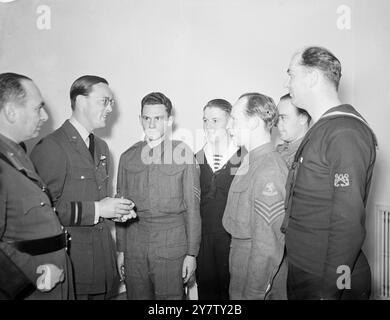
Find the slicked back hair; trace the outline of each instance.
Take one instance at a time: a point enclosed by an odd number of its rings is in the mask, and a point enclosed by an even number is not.
[[[71,106],[72,110],[75,110],[76,104],[76,99],[78,95],[88,96],[92,90],[93,85],[100,83],[104,83],[108,85],[108,81],[105,79],[101,77],[90,75],[85,75],[80,77],[76,80],[73,83],[70,90],[70,94]]]
[[[214,107],[226,112],[226,113],[230,115],[231,113],[232,107],[231,103],[226,100],[222,99],[212,99],[214,100],[210,100],[204,107],[203,110],[204,112],[206,108],[210,108]]]
[[[290,94],[286,94],[280,98],[280,101],[285,101],[290,100],[290,103],[295,107],[298,114],[299,115],[301,115],[306,116],[307,120],[307,124],[310,125],[311,120],[311,116],[310,115],[307,111],[307,110],[300,108],[296,106],[292,103]]]
[[[171,116],[172,110],[172,104],[169,98],[164,95],[163,93],[157,92],[152,92],[147,95],[142,99],[141,104],[141,115],[145,105],[164,105],[167,113],[168,117]]]
[[[277,123],[278,117],[278,112],[275,104],[272,98],[262,94],[258,93],[247,93],[242,95],[241,95],[239,99],[246,98],[247,100],[245,112],[248,117],[258,116],[264,121],[266,129],[271,130],[273,126]]]
[[[22,80],[33,81],[26,76],[14,73],[2,73],[0,76],[0,111],[4,105],[10,101],[16,101],[20,102],[25,98],[26,92],[22,84]]]
[[[335,86],[338,91],[340,79],[342,74],[341,71],[341,64],[335,55],[325,48],[321,47],[308,47],[303,50],[301,54],[301,59],[300,64],[306,67],[319,69],[330,82]]]

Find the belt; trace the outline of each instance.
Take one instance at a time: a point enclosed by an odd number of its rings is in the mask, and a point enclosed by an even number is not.
[[[56,236],[46,238],[31,240],[19,241],[9,242],[7,243],[11,245],[18,250],[25,253],[29,254],[33,256],[38,255],[45,254],[57,251],[68,247],[68,243],[70,240],[69,234],[65,231],[66,232]]]

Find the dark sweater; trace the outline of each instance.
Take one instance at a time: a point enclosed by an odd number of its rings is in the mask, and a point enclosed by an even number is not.
[[[240,148],[222,168],[214,172],[212,170],[208,163],[203,148],[195,155],[200,166],[200,178],[201,196],[200,209],[202,224],[202,235],[213,234],[226,234],[226,232],[222,225],[222,219],[226,204],[230,186],[237,168],[240,166],[242,157]]]

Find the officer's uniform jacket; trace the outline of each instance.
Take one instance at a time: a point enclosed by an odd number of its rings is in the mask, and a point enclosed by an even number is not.
[[[376,139],[374,134],[360,114],[350,105],[342,105],[329,109],[306,134],[296,154],[293,168],[290,172],[287,184],[286,211],[286,217],[282,228],[286,233],[286,245],[288,261],[303,270],[323,279],[322,285],[323,298],[337,298],[341,291],[337,291],[336,282],[341,273],[336,269],[340,266],[348,266],[352,272],[358,259],[362,255],[361,248],[365,238],[365,207],[369,191],[376,155]]]
[[[0,151],[8,160],[10,164],[0,158],[0,249],[4,255],[11,259],[17,268],[12,270],[20,270],[31,282],[35,287],[37,278],[41,275],[36,273],[37,266],[45,264],[53,264],[65,271],[65,282],[59,284],[51,291],[47,293],[42,293],[36,290],[27,298],[32,299],[67,299],[73,296],[71,292],[69,296],[69,283],[72,283],[71,272],[67,265],[67,254],[65,248],[50,253],[33,256],[18,250],[9,243],[16,241],[25,241],[52,237],[62,234],[64,231],[52,207],[50,199],[44,191],[44,184],[35,171],[33,165],[21,147],[0,134]],[[2,279],[17,283],[19,279],[13,279],[14,276],[19,277],[20,275],[13,273]],[[2,262],[1,269],[6,265]]]
[[[303,139],[303,137],[291,143],[289,142],[285,142],[281,144],[277,145],[276,150],[279,152],[286,164],[288,169],[291,169],[292,165],[294,161],[295,154]]]
[[[93,160],[87,147],[75,127],[67,120],[61,127],[41,140],[34,148],[30,156],[39,174],[47,185],[49,189],[61,223],[66,226],[72,238],[70,252],[75,272],[76,294],[101,294],[110,291],[117,274],[116,267],[115,248],[108,221],[102,218],[95,224],[95,202],[107,197],[109,158],[109,150],[107,144],[101,139],[95,136],[95,152]]]
[[[117,187],[117,196],[122,196],[131,199],[135,203],[139,221],[134,223],[146,223],[150,228],[163,229],[171,228],[175,225],[185,225],[185,234],[186,243],[183,254],[196,256],[199,250],[201,227],[199,208],[200,195],[199,174],[199,169],[192,152],[183,142],[165,139],[161,144],[151,149],[145,141],[138,142],[121,155],[118,172]],[[116,223],[118,251],[126,251],[127,228],[125,224]],[[180,235],[176,235],[179,240],[184,238]]]
[[[275,151],[270,142],[249,152],[245,157],[234,178],[230,188],[226,207],[223,218],[223,226],[232,236],[232,241],[242,240],[251,242],[248,265],[243,265],[239,277],[243,278],[243,291],[240,298],[247,299],[264,299],[268,293],[272,290],[273,282],[282,262],[284,254],[284,236],[280,230],[284,215],[285,182],[287,175],[287,168],[281,156]],[[240,254],[231,250],[231,254]]]

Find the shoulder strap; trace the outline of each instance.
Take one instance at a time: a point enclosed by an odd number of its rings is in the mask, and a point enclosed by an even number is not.
[[[1,152],[0,153],[0,159],[7,163],[9,165],[18,172],[24,176],[29,180],[39,187],[48,197],[51,203],[52,203],[52,199],[48,189],[47,188],[43,188],[45,187],[39,183],[39,181],[34,180],[30,179],[24,170],[18,170],[6,156]]]

